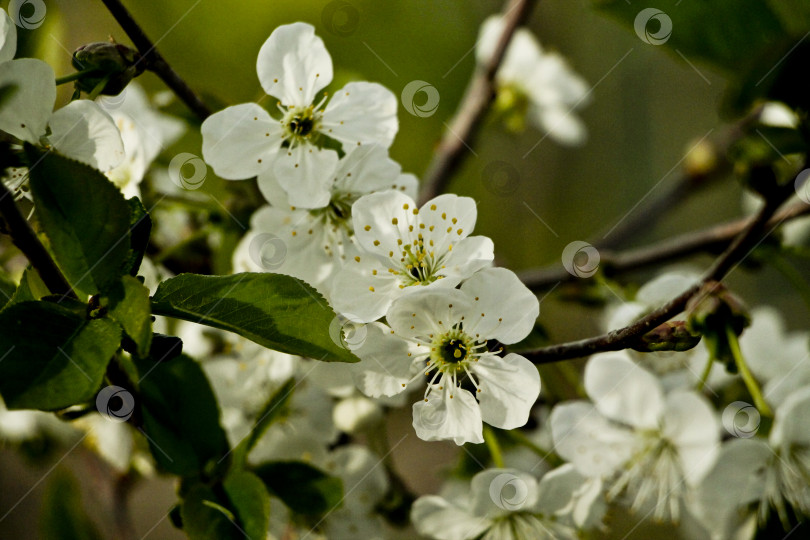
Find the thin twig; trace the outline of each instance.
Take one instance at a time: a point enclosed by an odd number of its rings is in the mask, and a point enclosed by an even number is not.
[[[630,325],[603,335],[572,342],[540,348],[522,355],[536,364],[546,363],[585,356],[599,352],[623,350],[631,346],[637,339],[682,311],[690,299],[708,283],[721,280],[753,250],[779,223],[769,227],[772,218],[781,204],[793,193],[793,181],[766,202],[761,210],[734,239],[731,244],[715,261],[699,282],[666,304]]]
[[[52,294],[78,298],[52,258],[19,210],[11,193],[4,184],[0,181],[0,217],[5,223],[7,233],[13,242],[28,259]]]
[[[708,228],[669,238],[657,243],[636,249],[619,252],[600,250],[600,270],[607,275],[611,276],[673,261],[698,253],[720,253],[754,218],[744,218]],[[555,265],[550,267],[525,271],[518,274],[522,281],[531,289],[536,291],[548,289],[562,282],[568,282],[582,279],[571,274],[560,265]],[[796,218],[810,214],[810,205],[803,203],[796,203],[775,214],[767,224],[769,228]]]
[[[510,0],[504,9],[502,34],[499,39],[493,55],[485,65],[477,66],[458,111],[445,133],[423,178],[423,185],[421,197],[422,202],[429,200],[444,191],[452,175],[460,165],[467,154],[467,149],[472,143],[477,130],[496,94],[495,77],[515,30],[526,21],[535,0]]]
[[[128,11],[119,0],[102,0],[110,12],[132,41],[149,70],[157,74],[164,82],[189,108],[200,120],[204,120],[213,113],[202,100],[170,66]]]

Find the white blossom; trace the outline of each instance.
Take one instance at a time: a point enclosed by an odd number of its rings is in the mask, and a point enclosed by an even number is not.
[[[580,401],[565,402],[555,407],[549,419],[557,453],[575,466],[581,474],[605,479],[609,484],[608,498],[615,499],[624,492],[634,500],[630,508],[636,512],[649,503],[653,503],[653,515],[657,520],[669,519],[677,521],[690,491],[705,475],[714,463],[719,446],[719,424],[712,408],[703,396],[691,391],[676,390],[665,395],[661,383],[653,375],[636,364],[623,353],[604,353],[593,357],[586,366],[584,378],[585,389],[594,402]]]
[[[491,265],[494,255],[493,243],[489,238],[481,236],[469,236],[474,228],[477,215],[475,202],[470,198],[448,194],[436,197],[419,208],[410,197],[403,193],[391,190],[361,197],[352,207],[352,218],[356,241],[362,252],[348,263],[335,277],[332,293],[333,305],[337,311],[358,322],[374,321],[385,315],[394,299],[425,289],[454,287],[478,270]]]
[[[589,90],[584,80],[570,68],[562,56],[557,53],[543,50],[533,34],[525,28],[518,28],[515,32],[496,75],[496,82],[498,89],[498,102],[508,109],[516,108],[521,117],[526,115],[531,123],[561,143],[571,145],[581,144],[585,141],[587,134],[584,124],[572,112],[589,101]],[[492,57],[503,31],[503,17],[495,15],[487,19],[482,26],[476,48],[476,55],[479,63],[484,64]]]
[[[336,92],[325,108],[326,96],[315,104],[316,94],[331,82],[333,74],[331,57],[311,25],[303,22],[277,27],[263,45],[258,55],[257,70],[261,85],[266,93],[277,98],[282,120],[274,119],[264,108],[254,103],[232,106],[209,117],[202,125],[203,156],[217,174],[226,179],[243,179],[271,171],[287,194],[291,205],[302,208],[319,208],[329,203],[331,179],[322,172],[333,170],[338,159],[337,151],[322,148],[321,143],[325,137],[338,141],[347,153],[364,144],[376,144],[388,149],[398,129],[396,114],[397,98],[388,90],[376,83],[352,82]]]
[[[511,345],[528,335],[539,312],[538,299],[509,271],[498,267],[480,271],[464,282],[460,289],[423,289],[394,301],[387,315],[388,327],[380,323],[368,324],[365,342],[355,352],[362,362],[354,365],[356,381],[360,390],[370,397],[392,396],[404,391],[412,380],[427,379],[427,385],[423,399],[413,405],[413,424],[418,436],[424,440],[452,440],[458,444],[483,442],[482,422],[504,429],[513,429],[524,425],[539,394],[540,380],[536,367],[520,355],[512,353],[502,357],[489,349],[496,340]],[[460,385],[466,378],[475,390],[475,394]]]

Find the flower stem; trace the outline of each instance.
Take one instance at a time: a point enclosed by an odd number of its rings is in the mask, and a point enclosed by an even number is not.
[[[106,86],[110,79],[109,74],[100,80],[93,89],[88,95],[87,99],[94,100],[99,96]]]
[[[495,467],[502,468],[504,467],[504,463],[502,453],[494,431],[488,426],[483,426],[483,435],[493,463]]]
[[[726,334],[731,352],[741,376],[754,402],[754,404],[762,415],[772,418],[773,413],[763,396],[758,384],[749,369],[741,352],[737,335],[731,327],[727,325]]]
[[[709,376],[714,362],[715,361],[711,354],[709,356],[697,386],[697,391],[702,391],[706,385]]]
[[[90,75],[99,71],[95,68],[90,68],[84,70],[78,71],[65,76],[56,78],[56,84],[57,86],[71,82],[77,80],[86,75]]]

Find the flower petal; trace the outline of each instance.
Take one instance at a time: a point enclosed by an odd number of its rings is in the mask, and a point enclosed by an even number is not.
[[[471,309],[469,299],[460,290],[449,288],[432,288],[420,290],[399,298],[393,302],[386,316],[387,321],[398,335],[408,338],[426,338],[432,334],[440,334],[449,330],[452,326],[460,321],[463,314]]]
[[[122,162],[125,156],[124,145],[119,131],[111,117],[94,102],[87,100],[75,100],[57,111],[50,118],[49,125],[51,132],[49,140],[59,153],[91,166],[103,172],[110,170]]]
[[[373,323],[363,326],[355,331],[355,337],[363,340],[362,345],[353,351],[362,361],[351,366],[353,377],[358,388],[369,397],[393,396],[403,392],[414,374],[413,370],[414,358],[420,352],[427,352],[424,347],[420,348],[413,343],[391,333],[389,328],[380,323]],[[365,332],[364,337],[359,334]]]
[[[362,146],[352,151],[338,163],[335,179],[334,190],[339,192],[360,193],[368,193],[391,189],[398,189],[397,180],[401,172],[401,167],[389,157],[387,149],[378,145],[371,144]]]
[[[399,254],[402,249],[397,241],[408,240],[410,236],[408,227],[417,223],[417,217],[411,212],[418,208],[412,199],[403,193],[397,191],[389,190],[363,196],[352,205],[352,217],[354,230],[359,244],[363,249],[379,256],[382,261],[387,261],[395,254]]]
[[[263,108],[254,103],[245,103],[227,108],[212,115],[203,122],[201,129],[203,138],[202,149],[203,157],[220,177],[231,180],[245,179],[258,175],[271,166],[279,151],[282,139],[282,128]]]
[[[810,446],[810,387],[805,387],[791,393],[778,408],[773,427],[769,437],[773,446],[789,448],[797,446]]]
[[[571,401],[555,406],[549,418],[549,422],[554,443],[554,450],[562,458],[572,463],[580,473],[586,476],[608,477],[626,463],[636,451],[637,442],[629,430],[619,428],[608,420],[590,403],[583,401]]]
[[[461,285],[461,289],[469,298],[473,299],[471,312],[467,313],[465,319],[469,330],[487,339],[497,339],[503,343],[510,344],[518,342],[530,333],[539,314],[539,303],[536,297],[519,279],[512,271],[502,268],[486,268],[475,273]]]
[[[674,391],[666,396],[666,409],[663,419],[662,434],[677,446],[684,476],[689,485],[696,485],[713,466],[720,446],[720,425],[712,407],[703,396],[691,391]]]
[[[414,503],[411,510],[411,520],[419,534],[425,537],[440,540],[470,540],[478,537],[491,526],[491,521],[474,515],[436,495],[420,496]]]
[[[257,72],[261,85],[265,92],[278,98],[284,105],[305,106],[311,105],[316,94],[332,81],[333,71],[331,58],[321,38],[315,35],[315,28],[309,24],[299,22],[277,27],[261,47],[257,61]]]
[[[531,512],[536,504],[538,495],[538,485],[536,479],[526,472],[515,469],[501,468],[493,468],[479,472],[471,479],[472,504],[471,508],[473,515],[482,516],[493,518],[515,512]]]
[[[466,443],[484,443],[480,409],[475,399],[469,391],[449,385],[440,390],[438,385],[432,385],[429,398],[413,403],[413,426],[418,437],[425,441],[452,440],[458,445]]]
[[[612,420],[638,428],[657,428],[664,409],[664,397],[661,385],[656,377],[633,362],[623,353],[604,353],[592,357],[585,369],[584,380],[585,388],[600,413]]]
[[[4,10],[0,9],[0,63],[11,61],[14,57],[16,53],[17,41],[17,37],[16,26],[9,16]]]
[[[490,425],[503,429],[514,429],[525,425],[528,420],[530,411],[540,394],[540,378],[536,366],[518,354],[511,353],[502,358],[495,355],[483,354],[471,369],[479,378],[479,390],[477,397],[481,408],[482,420]]]
[[[17,89],[4,100],[2,114],[0,118],[0,129],[20,139],[35,144],[39,144],[39,138],[46,134],[48,121],[52,113],[56,98],[55,76],[52,68],[46,63],[40,60],[28,58],[22,58],[0,64],[0,88],[11,84]]]
[[[433,242],[433,246],[437,252],[447,251],[450,245],[456,243],[470,235],[474,228],[477,217],[477,208],[474,200],[469,197],[461,197],[451,194],[444,194],[433,199],[424,204],[419,212],[419,217],[426,227],[426,232],[422,232],[426,239]]]
[[[350,261],[336,274],[331,293],[333,306],[337,311],[358,322],[372,322],[382,317],[389,310],[392,301],[399,289],[395,279],[379,261],[372,257],[365,255],[361,255]]]
[[[377,144],[385,148],[389,148],[398,130],[397,109],[397,98],[391,91],[379,84],[366,82],[352,82],[345,86],[332,97],[323,114],[322,124],[324,133],[344,144],[347,151],[362,144]]]
[[[331,193],[330,187],[339,158],[336,151],[327,149],[319,149],[306,144],[300,144],[291,150],[281,153],[274,165],[273,172],[280,185],[287,194],[290,205],[302,208],[322,208],[329,204]]]

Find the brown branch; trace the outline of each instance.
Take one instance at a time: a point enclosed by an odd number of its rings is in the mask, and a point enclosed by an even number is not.
[[[202,100],[170,66],[162,56],[142,29],[119,0],[101,0],[132,41],[149,70],[157,74],[164,82],[189,108],[202,121],[213,113]]]
[[[0,181],[0,217],[5,223],[6,232],[14,243],[27,258],[51,293],[74,298],[78,298],[50,255],[16,205],[13,196],[4,184]]]
[[[496,94],[495,77],[515,30],[526,21],[535,0],[510,0],[505,7],[503,18],[504,26],[493,55],[485,65],[477,66],[458,111],[448,127],[423,178],[421,201],[425,202],[442,193],[445,189],[452,175],[467,155],[467,150],[472,143],[477,130]]]
[[[643,335],[682,312],[689,300],[708,283],[721,280],[755,248],[781,221],[770,227],[772,218],[781,204],[793,194],[794,185],[792,181],[769,199],[758,214],[747,222],[743,230],[738,233],[728,248],[716,259],[714,263],[704,275],[701,281],[663,306],[657,309],[630,325],[603,335],[572,342],[537,349],[522,354],[536,364],[547,363],[590,355],[599,352],[622,350],[630,347]]]
[[[619,252],[600,250],[600,270],[610,277],[615,275],[669,262],[702,252],[717,253],[728,247],[729,243],[750,223],[753,218],[743,218],[706,229],[673,237],[651,245],[636,249]],[[518,274],[522,281],[531,289],[536,291],[550,288],[562,282],[569,282],[582,279],[571,274],[560,265],[525,271]],[[768,222],[767,227],[775,227],[783,222],[810,214],[810,205],[803,203],[796,203],[775,214]]]

